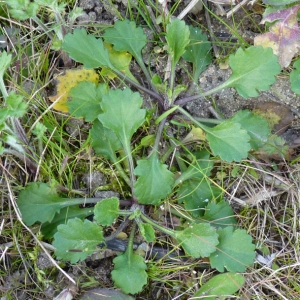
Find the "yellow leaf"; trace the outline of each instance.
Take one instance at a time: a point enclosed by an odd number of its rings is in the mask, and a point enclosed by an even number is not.
[[[81,68],[77,69],[67,70],[64,75],[60,75],[55,79],[58,81],[57,88],[57,94],[48,98],[53,102],[57,101],[53,107],[55,109],[62,112],[68,112],[67,102],[69,93],[72,88],[78,85],[79,82],[85,81],[89,81],[97,84],[99,81],[99,77],[95,70]]]
[[[182,141],[183,144],[186,144],[199,141],[204,141],[206,139],[205,132],[200,128],[192,127],[192,129],[188,134]]]
[[[109,58],[112,64],[115,68],[123,73],[128,77],[133,80],[137,82],[137,81],[130,71],[129,66],[132,58],[131,54],[125,51],[121,52],[114,50],[112,45],[108,43],[104,43],[104,47],[108,50]],[[100,74],[109,78],[110,79],[114,79],[116,76],[113,72],[106,68],[102,68],[101,72]]]

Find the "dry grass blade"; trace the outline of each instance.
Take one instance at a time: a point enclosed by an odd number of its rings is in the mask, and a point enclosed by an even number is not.
[[[254,269],[246,275],[246,283],[243,290],[249,299],[300,299],[300,292],[298,288],[300,280],[300,275],[299,271],[300,263],[299,215],[300,205],[299,166],[295,165],[293,167],[286,165],[287,171],[284,178],[275,173],[263,171],[260,175],[260,180],[255,179],[245,173],[242,179],[240,179],[238,188],[235,188],[235,194],[240,197],[232,197],[232,200],[237,200],[238,205],[243,205],[242,209],[237,208],[237,213],[240,217],[240,226],[248,229],[254,239],[257,248],[264,252],[265,263],[256,264]],[[258,254],[257,262],[262,257]]]
[[[58,264],[52,257],[50,253],[48,252],[43,243],[39,240],[34,232],[27,226],[26,226],[22,220],[21,214],[17,206],[15,199],[16,198],[14,193],[12,189],[12,187],[5,170],[3,166],[2,167],[2,168],[7,187],[9,198],[9,200],[13,208],[16,215],[17,219],[27,231],[27,232],[31,234],[31,235],[35,241],[44,252],[47,256],[48,258],[55,267],[69,280],[74,284],[76,284],[76,283],[73,278],[70,277]]]

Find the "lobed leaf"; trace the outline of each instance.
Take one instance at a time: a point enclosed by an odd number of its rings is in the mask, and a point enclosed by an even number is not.
[[[244,272],[247,266],[249,266],[254,263],[255,255],[255,246],[252,242],[251,236],[247,234],[245,230],[236,229],[235,232],[233,227],[227,227],[223,229],[218,229],[219,239],[219,243],[216,251],[210,255],[210,260],[211,266],[216,269],[220,272],[224,272],[225,267],[227,271],[234,272]]]
[[[221,201],[217,203],[213,202],[207,203],[209,204],[205,207],[205,211],[203,217],[202,216],[201,221],[203,220],[208,221],[210,225],[215,227],[218,228],[223,228],[229,226],[234,226],[238,225],[236,220],[235,215],[231,207],[227,201],[221,200]]]
[[[12,17],[18,20],[25,20],[36,16],[39,8],[39,6],[37,3],[29,1],[30,0],[4,0],[4,2],[8,5],[9,9],[9,11]]]
[[[91,139],[91,145],[94,150],[95,150],[96,154],[100,156],[102,155],[112,161],[115,161],[115,152],[121,149],[122,147],[120,140],[119,140],[114,132],[107,128],[103,126],[101,122],[99,120],[95,120],[90,131]]]
[[[102,111],[100,105],[103,95],[108,93],[108,88],[106,84],[99,84],[97,87],[94,83],[86,81],[82,81],[76,86],[71,89],[69,95],[71,99],[67,104],[70,114],[78,118],[83,117],[86,122],[91,122],[95,120]]]
[[[113,261],[114,265],[114,270],[111,272],[112,278],[116,286],[122,289],[123,292],[127,294],[134,294],[140,292],[145,284],[147,283],[147,278],[148,276],[146,272],[147,266],[144,261],[144,258],[138,255],[133,253],[132,250],[128,247],[125,253],[116,257]]]
[[[114,68],[122,72],[127,77],[135,81],[137,81],[136,79],[131,72],[129,67],[132,59],[132,55],[126,51],[121,52],[114,50],[112,45],[107,43],[104,43],[104,47],[108,50],[109,58]],[[108,76],[109,79],[113,79],[118,76],[117,75],[108,69],[104,67],[102,69],[100,74],[103,76]]]
[[[300,31],[298,23],[298,10],[300,9],[300,5],[293,5],[291,7],[271,13],[264,17],[261,23],[263,24],[267,22],[271,23],[276,22],[270,26],[270,31],[260,35],[256,36],[254,40],[254,45],[258,46],[259,44],[265,48],[269,47],[273,49],[274,54],[278,55],[279,63],[282,68],[289,66],[291,61],[295,54],[297,54],[300,46]]]
[[[207,150],[203,150],[192,153],[193,157],[196,161],[192,161],[189,165],[189,167],[184,171],[182,173],[178,178],[175,183],[181,183],[189,179],[194,178],[202,179],[206,177],[210,176],[212,170],[214,166],[214,162],[210,159],[210,154]]]
[[[119,199],[115,197],[110,198],[104,199],[96,204],[94,210],[94,217],[96,221],[100,224],[104,226],[110,226],[116,219],[119,215]]]
[[[125,20],[121,21],[119,20],[115,22],[115,23],[113,28],[109,28],[105,30],[104,36],[104,40],[108,43],[113,44],[115,50],[120,52],[127,51],[132,54],[135,58],[138,57],[138,59],[142,60],[141,51],[145,46],[147,41],[146,36],[143,31],[141,27],[136,27],[136,23],[133,21]]]
[[[185,23],[184,21],[177,19],[170,21],[172,22],[167,25],[166,32],[166,39],[168,46],[168,52],[171,56],[174,66],[178,61],[185,51],[186,46],[188,45],[190,40],[189,41],[190,32],[189,28]]]
[[[248,110],[239,110],[230,120],[241,125],[241,128],[246,130],[250,138],[249,142],[252,148],[252,149],[257,150],[257,149],[262,147],[268,139],[268,138],[271,133],[267,120],[260,116],[254,114]]]
[[[129,88],[124,90],[110,90],[108,94],[104,95],[101,103],[101,107],[103,111],[98,117],[98,118],[103,125],[104,126],[114,132],[119,139],[123,145],[128,144],[132,136],[135,132],[144,122],[146,113],[145,109],[140,109],[143,100],[138,92],[133,93]]]
[[[191,226],[181,231],[175,231],[174,236],[180,244],[181,247],[185,250],[186,254],[195,258],[204,257],[208,257],[212,253],[216,251],[216,246],[219,242],[218,239],[218,235],[215,229],[208,224],[191,224]]]
[[[51,222],[57,212],[63,207],[67,206],[58,195],[55,189],[50,187],[44,183],[32,182],[23,190],[19,193],[17,204],[21,212],[23,221],[28,225],[32,225],[36,222],[40,222],[42,223],[47,222]]]
[[[68,107],[67,103],[69,95],[72,89],[73,88],[79,86],[83,82],[87,81],[97,84],[99,80],[99,77],[95,70],[89,70],[82,68],[78,69],[67,70],[64,74],[57,77],[56,79],[58,83],[56,88],[57,92],[56,95],[50,96],[49,101],[56,102],[53,107],[53,108],[59,111],[68,112]],[[73,111],[76,111],[77,106],[75,108],[73,104]],[[96,88],[90,87],[94,90]],[[83,89],[85,86],[83,83]]]
[[[43,236],[43,238],[47,239],[51,239],[57,231],[57,227],[61,224],[65,224],[69,219],[78,218],[82,219],[86,217],[91,216],[93,213],[93,208],[89,207],[83,208],[78,207],[80,206],[72,206],[68,207],[65,207],[61,209],[58,213],[56,213],[54,217],[50,223],[48,222],[42,224],[41,228],[41,232]]]
[[[149,243],[154,241],[155,239],[155,231],[152,225],[139,222],[138,224],[141,234],[146,241],[147,242]]]
[[[250,137],[246,130],[242,129],[240,124],[227,120],[222,123],[212,128],[204,127],[207,134],[206,136],[212,151],[214,155],[218,155],[224,160],[229,162],[234,161],[241,161],[241,159],[246,158],[251,147],[249,143]]]
[[[197,27],[189,26],[190,36],[190,43],[187,45],[185,53],[182,56],[185,60],[193,64],[193,78],[194,82],[198,82],[201,73],[206,67],[206,66],[210,64],[212,60],[212,56],[210,51],[211,49],[211,44],[208,40],[207,35],[203,34],[201,30]]]
[[[78,218],[68,220],[67,224],[59,225],[57,229],[57,232],[54,236],[53,246],[56,248],[55,253],[57,259],[60,259],[74,263],[78,262],[80,260],[84,260],[86,257],[94,252],[98,244],[104,241],[103,234],[101,228],[96,224],[86,219],[83,221]]]
[[[135,195],[137,198],[139,203],[144,204],[149,204],[158,205],[161,199],[164,199],[172,190],[172,185],[174,182],[174,178],[173,173],[168,170],[168,166],[159,162],[158,155],[155,151],[149,159],[137,161],[137,166],[134,171],[135,175],[139,176],[139,177],[134,186]]]
[[[274,83],[276,79],[275,76],[280,73],[280,66],[278,62],[278,57],[273,53],[272,49],[268,48],[265,49],[260,46],[258,47],[251,46],[245,50],[239,48],[234,55],[229,56],[229,64],[232,69],[232,74],[228,80],[223,85],[227,87],[235,87],[238,93],[245,98],[258,96],[258,91],[265,91],[269,89],[270,85]]]
[[[221,194],[221,190],[219,188],[211,186],[209,181],[204,178],[199,180],[195,178],[194,179],[190,179],[184,182],[180,187],[177,194],[178,199],[179,203],[184,203],[184,208],[189,211],[192,216],[196,217],[203,216],[206,209],[205,208],[212,199],[217,197]]]
[[[24,96],[18,95],[14,92],[10,92],[10,93],[6,99],[6,105],[5,109],[7,109],[7,114],[11,117],[21,117],[26,113],[28,106],[28,104],[24,102],[23,101],[23,97]]]
[[[88,35],[85,29],[75,29],[72,35],[71,32],[65,36],[64,41],[62,45],[62,49],[68,53],[70,57],[76,61],[81,63],[87,68],[92,68],[105,67],[114,69],[109,59],[108,51],[104,48],[103,41],[99,39],[92,35]],[[78,46],[80,45],[87,45],[85,46]]]
[[[218,298],[223,299],[223,297],[227,297],[234,294],[236,292],[242,287],[245,282],[244,276],[240,274],[236,274],[228,272],[228,273],[216,275],[203,285],[202,284],[201,288],[191,297],[196,299],[198,297],[202,298],[206,300],[215,300]]]

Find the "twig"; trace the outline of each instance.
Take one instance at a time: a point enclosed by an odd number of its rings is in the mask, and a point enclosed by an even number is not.
[[[243,1],[239,3],[229,11],[226,15],[227,18],[229,18],[243,6],[247,4],[250,0],[243,0]],[[257,0],[251,0],[251,4],[253,5]]]
[[[198,2],[201,2],[201,0],[192,0],[186,7],[177,17],[179,20],[183,19],[186,15],[187,14],[194,8],[194,6],[198,4]]]
[[[219,56],[219,51],[215,43],[216,41],[214,37],[214,35],[212,29],[212,25],[208,8],[208,5],[207,0],[202,0],[205,7],[205,16],[207,24],[208,29],[210,36],[215,57],[218,58]]]

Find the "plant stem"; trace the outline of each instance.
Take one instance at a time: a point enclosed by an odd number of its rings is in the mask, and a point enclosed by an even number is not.
[[[196,100],[200,98],[203,98],[219,91],[225,88],[229,87],[229,81],[225,81],[225,82],[218,86],[213,89],[203,93],[194,95],[192,96],[186,97],[179,99],[174,102],[175,105],[183,106],[187,103],[191,101]]]
[[[62,198],[63,201],[58,203],[59,206],[61,206],[61,208],[70,206],[74,205],[78,205],[93,204],[101,201],[107,198]],[[120,204],[124,206],[130,206],[132,205],[132,201],[128,200],[119,200]]]
[[[169,99],[169,105],[172,105],[173,103],[173,95],[174,89],[175,73],[175,66],[173,61],[172,60],[171,68],[170,83],[170,89],[172,93],[172,99]]]
[[[4,83],[3,78],[0,78],[0,91],[1,91],[4,98],[5,100],[8,96],[8,93]]]
[[[196,125],[205,131],[206,131],[210,128],[200,123],[185,110],[181,107],[176,108],[184,115],[188,117],[188,119],[189,119]],[[215,120],[215,122],[209,122],[212,123],[216,124],[220,124],[225,121],[221,120]]]
[[[126,173],[125,173],[116,156],[114,152],[112,157],[110,157],[112,161],[117,169],[119,173],[123,179],[127,184],[129,186],[131,186],[131,182]]]
[[[133,251],[134,238],[136,227],[137,226],[135,222],[133,222],[129,238],[127,248],[125,252],[129,253]]]
[[[128,225],[130,221],[131,220],[127,217],[120,225],[117,230],[107,237],[105,237],[105,240],[106,242],[114,239],[118,237],[116,236],[125,229]]]
[[[54,37],[54,36],[51,31],[51,30],[48,29],[44,24],[38,17],[34,16],[33,18],[32,16],[32,19],[45,33],[52,41]]]
[[[134,165],[133,158],[131,152],[130,142],[126,140],[126,137],[123,142],[124,151],[128,161],[130,177],[130,184],[133,198],[134,196],[134,185],[136,181],[136,178],[134,174]]]
[[[112,71],[120,77],[120,78],[129,83],[138,89],[146,93],[154,98],[157,102],[161,110],[162,108],[163,110],[163,105],[164,101],[163,97],[159,95],[159,94],[148,89],[142,86],[138,83],[129,78],[120,71],[115,69],[112,69]]]
[[[147,223],[158,229],[163,232],[171,236],[174,236],[174,231],[170,229],[168,229],[158,224],[142,213],[140,214],[142,215],[140,215],[143,220]]]
[[[153,147],[153,151],[151,152],[155,151],[158,151],[159,144],[163,130],[164,127],[166,122],[166,118],[164,118],[160,123],[160,124],[157,131],[155,142]]]
[[[134,57],[141,68],[146,77],[148,82],[151,86],[154,92],[155,91],[157,93],[156,87],[152,84],[152,80],[150,75],[145,65],[143,60],[141,59],[140,58],[138,55],[134,55]]]

